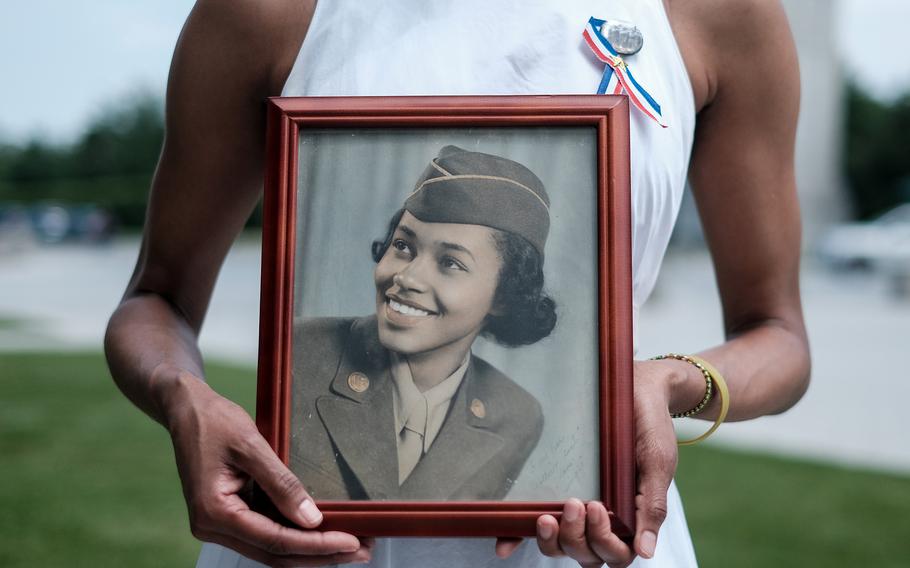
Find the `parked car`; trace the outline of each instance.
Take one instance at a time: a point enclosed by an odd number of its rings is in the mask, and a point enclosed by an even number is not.
[[[46,243],[59,243],[69,236],[73,227],[72,216],[70,210],[61,205],[53,204],[45,204],[35,207],[32,211],[32,223],[33,229],[40,240]]]
[[[910,264],[910,203],[905,203],[894,208],[872,221],[841,224],[834,227],[820,238],[817,251],[821,260],[828,265],[837,269],[875,268],[880,267],[886,269],[894,265]]]
[[[15,203],[0,203],[0,238],[4,241],[29,241],[50,244],[68,242],[101,243],[110,239],[116,231],[115,219],[107,210],[91,204],[80,204],[74,205],[51,202],[45,202],[37,204],[27,205]]]
[[[28,209],[18,203],[0,203],[0,257],[7,254],[21,252],[35,245],[35,237]]]

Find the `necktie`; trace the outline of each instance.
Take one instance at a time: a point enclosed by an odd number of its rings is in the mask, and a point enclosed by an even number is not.
[[[403,484],[416,466],[424,451],[424,440],[427,418],[427,405],[426,400],[422,399],[411,406],[406,422],[399,435],[399,485]]]

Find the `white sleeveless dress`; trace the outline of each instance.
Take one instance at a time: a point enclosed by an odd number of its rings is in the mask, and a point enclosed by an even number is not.
[[[689,79],[661,0],[493,0],[397,0],[391,3],[360,0],[324,0],[318,3],[309,31],[283,90],[283,96],[443,95],[478,94],[595,94],[603,74],[603,64],[596,60],[581,36],[589,17],[627,21],[639,27],[645,39],[642,51],[626,59],[637,80],[658,100],[668,128],[664,129],[633,107],[631,121],[631,157],[633,228],[633,312],[637,328],[638,311],[653,289],[684,191],[695,125],[694,97]],[[458,568],[463,567],[542,568],[575,567],[578,563],[566,558],[546,558],[530,538],[506,561],[495,557],[493,539],[378,539],[370,566],[377,568]],[[655,556],[650,560],[636,559],[633,567],[690,568],[697,564],[679,496],[674,483],[668,494],[668,516],[660,531]],[[219,545],[204,544],[196,568],[249,568],[263,566]]]

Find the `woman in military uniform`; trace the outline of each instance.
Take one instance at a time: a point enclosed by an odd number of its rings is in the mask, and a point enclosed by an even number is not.
[[[541,181],[525,166],[501,157],[447,146],[430,162],[401,209],[392,217],[387,234],[373,244],[376,314],[361,319],[329,318],[297,321],[294,332],[291,467],[316,499],[503,499],[541,436],[543,417],[538,400],[504,374],[470,352],[473,343],[480,334],[508,347],[532,344],[549,335],[556,324],[555,303],[543,292],[543,251],[549,228],[549,200]]]

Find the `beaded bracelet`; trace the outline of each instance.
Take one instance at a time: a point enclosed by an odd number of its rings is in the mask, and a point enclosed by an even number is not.
[[[688,356],[671,353],[651,358],[657,360],[670,358],[684,361],[696,366],[706,379],[706,393],[704,398],[693,408],[688,411],[670,415],[674,418],[692,416],[703,410],[710,401],[716,386],[717,395],[720,401],[720,409],[713,425],[702,435],[690,440],[678,441],[678,445],[682,446],[695,444],[709,437],[724,421],[728,412],[730,400],[728,388],[722,375],[709,363],[700,357],[693,355]]]
[[[692,408],[683,412],[671,414],[671,418],[683,418],[693,416],[697,414],[703,410],[711,400],[714,392],[714,381],[712,375],[703,365],[686,355],[671,353],[657,356],[652,358],[653,360],[674,359],[687,362],[695,366],[701,372],[705,379],[706,386],[704,396],[698,404]]]

